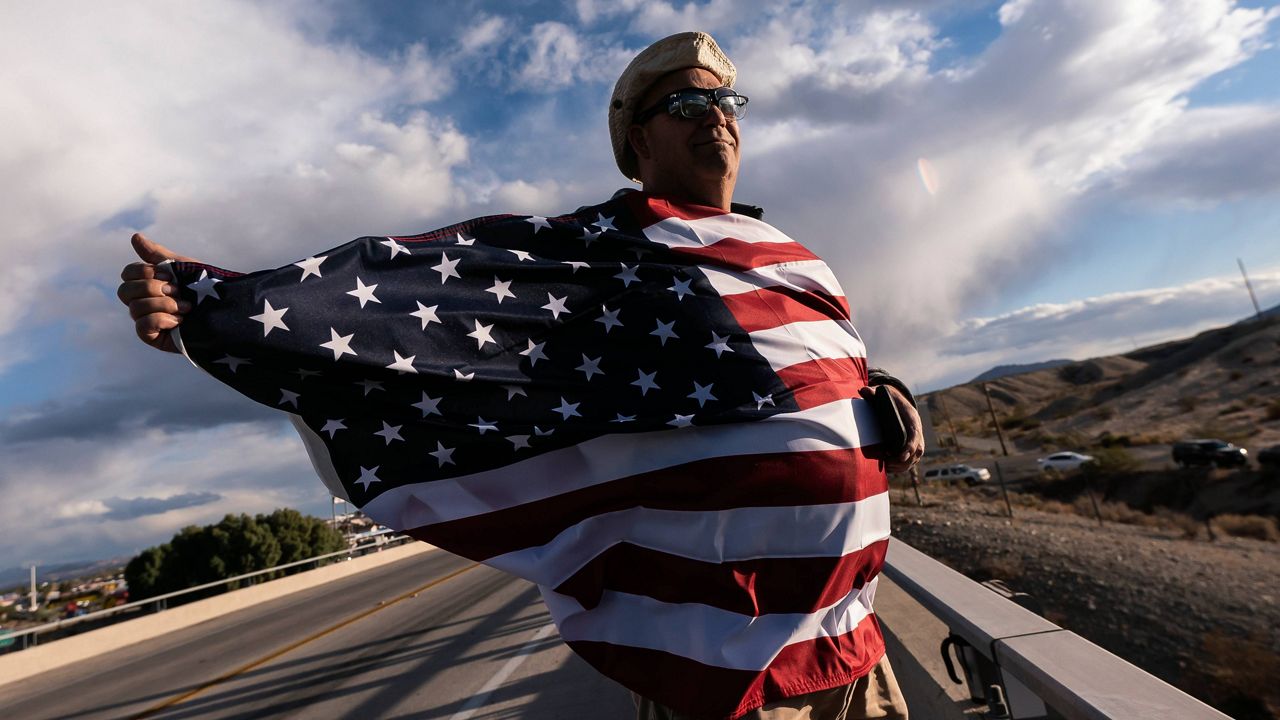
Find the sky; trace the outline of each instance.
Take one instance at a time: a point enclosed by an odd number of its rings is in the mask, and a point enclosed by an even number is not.
[[[0,145],[0,245],[10,258],[0,273],[0,568],[132,554],[186,526],[285,506],[327,516],[330,502],[283,415],[249,403],[176,357],[142,346],[115,291],[135,231],[213,265],[246,271],[282,266],[362,235],[413,234],[475,216],[501,212],[559,215],[631,185],[612,163],[605,109],[614,81],[636,52],[664,35],[694,29],[711,32],[738,67],[738,90],[752,99],[742,127],[742,169],[735,200],[765,207],[765,219],[826,259],[844,287],[871,359],[922,392],[964,381],[995,365],[1111,354],[1238,320],[1253,312],[1236,263],[1243,260],[1263,308],[1280,304],[1280,14],[1275,3],[1185,0],[753,2],[563,1],[389,3],[204,1],[200,3],[24,3],[8,8],[0,51],[0,93],[5,139]]]

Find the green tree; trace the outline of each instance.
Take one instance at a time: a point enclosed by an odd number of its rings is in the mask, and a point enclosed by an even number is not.
[[[170,545],[164,544],[159,546],[147,548],[129,562],[125,569],[125,577],[129,590],[131,600],[143,599],[167,592],[163,587],[163,579],[162,568],[165,556],[169,551]]]

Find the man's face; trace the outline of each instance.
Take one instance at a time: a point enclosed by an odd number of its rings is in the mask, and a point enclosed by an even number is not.
[[[715,105],[701,118],[685,118],[660,112],[639,128],[643,133],[643,144],[648,156],[641,160],[657,177],[667,181],[678,179],[694,182],[735,181],[740,157],[739,123],[726,117]],[[651,87],[637,107],[643,110],[649,108],[670,93],[690,87],[713,89],[721,87],[723,83],[712,73],[702,68],[689,68],[667,74]],[[638,127],[632,126],[633,139]]]

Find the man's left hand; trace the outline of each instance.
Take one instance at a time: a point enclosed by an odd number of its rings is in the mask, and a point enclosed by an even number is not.
[[[924,435],[920,417],[914,406],[899,390],[889,384],[888,390],[896,406],[904,426],[906,442],[901,453],[896,456],[884,459],[885,469],[890,473],[898,473],[907,471],[919,461],[924,451]]]

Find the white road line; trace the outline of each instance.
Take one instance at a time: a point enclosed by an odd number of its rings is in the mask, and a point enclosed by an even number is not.
[[[517,655],[511,658],[463,707],[459,712],[452,716],[449,720],[467,720],[486,703],[488,698],[518,667],[532,651],[537,643],[554,631],[555,627],[553,623],[549,623],[541,628],[520,650]]]

